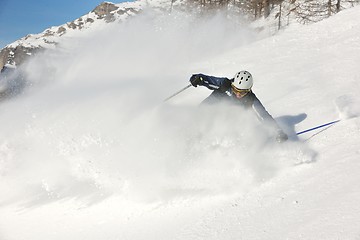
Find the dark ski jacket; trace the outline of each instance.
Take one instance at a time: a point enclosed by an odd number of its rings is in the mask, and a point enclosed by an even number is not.
[[[238,100],[233,92],[231,86],[232,80],[226,78],[222,78],[200,74],[195,74],[195,76],[202,77],[203,81],[198,85],[204,86],[213,91],[211,95],[203,101],[203,103],[210,104],[225,100],[237,105],[239,105],[247,109],[252,108],[256,115],[258,119],[271,127],[274,131],[278,132],[282,132],[281,128],[278,125],[271,115],[267,111],[263,105],[253,92],[251,91],[246,95]]]

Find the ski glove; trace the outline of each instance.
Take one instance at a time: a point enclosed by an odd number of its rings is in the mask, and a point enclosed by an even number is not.
[[[285,134],[282,130],[278,130],[277,132],[276,141],[280,143],[285,142],[287,139],[288,141],[288,137],[287,134]]]
[[[200,76],[196,74],[195,74],[193,75],[192,75],[190,79],[190,83],[195,87],[196,87],[202,83],[203,82],[203,78]]]

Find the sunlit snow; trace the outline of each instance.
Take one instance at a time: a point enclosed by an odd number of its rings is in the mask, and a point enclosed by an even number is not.
[[[59,47],[37,56],[20,70],[23,77],[11,76],[1,79],[2,93],[12,86],[9,78],[23,79],[3,96],[0,105],[0,239],[8,240],[29,239],[44,240],[55,239],[132,239],[357,239],[360,235],[358,224],[360,220],[359,194],[360,146],[359,98],[360,26],[358,19],[360,8],[356,7],[319,23],[307,26],[293,25],[274,36],[262,39],[251,29],[221,14],[202,20],[179,13],[163,16],[147,12],[122,24],[110,25],[102,30],[63,40]],[[281,144],[276,143],[266,127],[260,124],[252,114],[231,106],[199,106],[200,102],[211,93],[206,88],[191,88],[164,103],[164,99],[187,85],[191,74],[200,72],[216,76],[232,77],[235,72],[244,69],[250,71],[255,78],[254,91],[268,110],[290,137],[288,142]],[[305,134],[298,139],[296,132],[338,119],[342,120],[318,134],[322,129]]]

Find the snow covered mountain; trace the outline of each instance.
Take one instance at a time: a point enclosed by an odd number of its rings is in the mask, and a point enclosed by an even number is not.
[[[86,30],[103,27],[104,24],[121,22],[132,16],[134,16],[140,12],[144,7],[150,6],[155,9],[155,8],[164,10],[166,7],[169,12],[170,6],[169,1],[138,0],[133,2],[127,2],[116,4],[109,2],[103,2],[92,11],[85,15],[71,22],[69,22],[60,26],[55,26],[45,30],[41,33],[37,34],[30,34],[8,45],[0,51],[0,70],[6,64],[18,65],[24,62],[30,56],[42,50],[54,48],[64,38],[80,34]]]
[[[2,99],[0,103],[0,240],[54,240],[179,239],[184,240],[217,239],[359,239],[360,206],[360,161],[360,96],[359,74],[360,50],[360,7],[353,7],[321,22],[307,26],[294,25],[274,36],[262,39],[253,31],[221,14],[215,15],[202,20],[181,13],[168,15],[145,14],[137,19],[115,27],[108,25],[97,31],[63,40],[61,48],[45,52],[31,60],[21,71],[21,91]],[[192,73],[202,72],[211,75],[231,77],[236,71],[246,69],[253,74],[255,83],[253,89],[267,109],[290,136],[290,140],[283,144],[274,143],[264,128],[249,115],[231,106],[219,108],[199,108],[198,104],[211,92],[204,88],[190,88],[165,104],[162,100],[187,85]],[[294,133],[338,119],[342,120],[328,128],[322,128],[297,137]]]

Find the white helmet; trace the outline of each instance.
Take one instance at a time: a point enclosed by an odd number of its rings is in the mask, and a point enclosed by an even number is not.
[[[237,73],[236,73],[234,77],[234,80],[232,84],[235,88],[245,90],[249,90],[252,88],[253,84],[253,79],[251,74],[247,71],[241,71]]]

